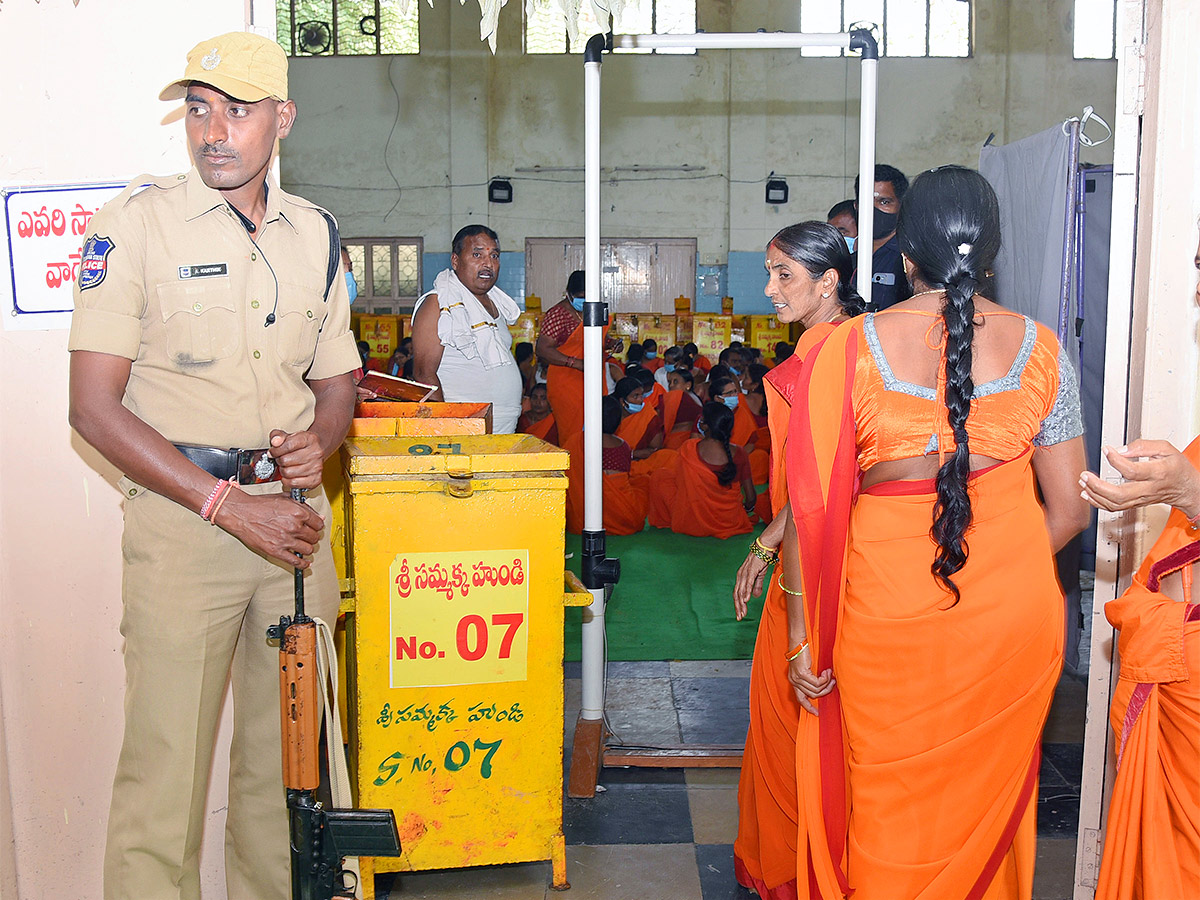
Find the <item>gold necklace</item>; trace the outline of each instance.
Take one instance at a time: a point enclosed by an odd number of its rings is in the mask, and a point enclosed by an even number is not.
[[[918,297],[933,294],[945,294],[945,289],[931,289],[911,295],[908,299],[914,299]]]

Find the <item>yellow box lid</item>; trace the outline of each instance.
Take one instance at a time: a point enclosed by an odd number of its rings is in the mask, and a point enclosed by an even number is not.
[[[570,465],[567,452],[535,437],[523,434],[489,435],[365,436],[347,438],[342,448],[343,457],[350,476],[372,476],[453,475],[458,477],[497,473],[542,473],[563,471]]]

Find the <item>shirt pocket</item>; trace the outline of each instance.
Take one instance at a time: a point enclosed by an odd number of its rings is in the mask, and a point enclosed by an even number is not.
[[[318,337],[325,315],[325,302],[322,294],[306,287],[281,280],[279,284],[279,298],[275,322],[271,330],[275,331],[276,351],[281,363],[307,369],[314,359]]]
[[[166,335],[167,354],[178,365],[189,365],[209,363],[231,356],[238,349],[240,331],[229,279],[196,280],[158,284],[157,293]]]

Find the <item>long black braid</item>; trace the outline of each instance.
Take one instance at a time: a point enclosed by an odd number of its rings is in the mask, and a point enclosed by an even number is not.
[[[915,279],[932,288],[946,291],[941,316],[945,334],[945,399],[948,423],[955,441],[955,450],[936,475],[937,497],[930,534],[939,547],[930,572],[958,600],[961,592],[951,577],[963,568],[970,554],[966,534],[972,522],[972,506],[968,489],[970,449],[967,425],[975,389],[972,372],[976,293],[1000,247],[999,209],[994,190],[977,171],[951,166],[929,170],[916,178],[902,203],[897,232],[903,253],[916,265]]]
[[[717,472],[718,483],[722,486],[729,486],[737,476],[737,466],[734,461],[730,441],[735,419],[734,412],[720,402],[710,401],[703,406],[702,416],[706,429],[706,436],[719,441],[725,452],[728,463]]]

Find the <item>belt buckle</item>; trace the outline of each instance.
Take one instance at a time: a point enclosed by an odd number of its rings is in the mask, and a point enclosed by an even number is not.
[[[277,474],[277,464],[268,451],[244,451],[239,454],[238,465],[238,481],[240,485],[265,483],[271,481]]]

